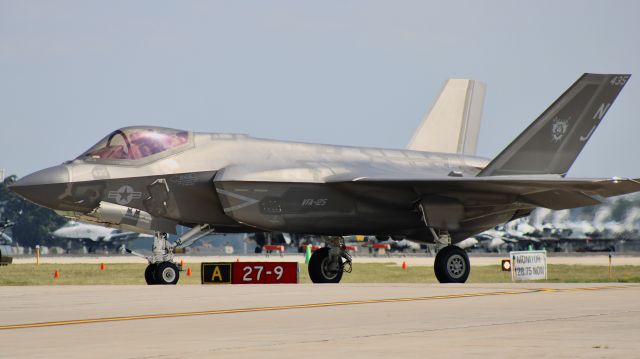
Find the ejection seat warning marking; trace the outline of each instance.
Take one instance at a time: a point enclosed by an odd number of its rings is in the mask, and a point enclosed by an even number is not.
[[[232,263],[201,263],[201,280],[202,284],[231,284],[232,274]]]

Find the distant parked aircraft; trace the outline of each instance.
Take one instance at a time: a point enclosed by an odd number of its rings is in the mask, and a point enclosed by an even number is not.
[[[52,235],[56,237],[81,241],[88,248],[95,248],[101,246],[106,246],[115,249],[129,241],[141,238],[153,238],[153,236],[145,234],[117,229],[109,228],[98,225],[83,223],[75,221],[68,221],[65,225],[54,231]]]

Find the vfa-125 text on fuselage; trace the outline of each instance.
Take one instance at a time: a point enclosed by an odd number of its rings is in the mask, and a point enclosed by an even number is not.
[[[462,154],[324,145],[261,139],[243,135],[200,133],[156,127],[129,127],[114,131],[76,159],[26,176],[10,188],[33,202],[51,208],[68,217],[156,235],[145,278],[151,283],[176,283],[178,275],[173,259],[173,251],[211,232],[243,232],[270,231],[324,235],[329,237],[325,247],[314,252],[309,264],[310,277],[315,282],[338,282],[352,263],[340,236],[354,234],[381,234],[401,236],[416,241],[438,243],[441,247],[435,260],[435,274],[440,282],[465,282],[471,267],[466,252],[454,245],[466,238],[502,223],[529,215],[534,208],[566,209],[600,203],[596,197],[610,197],[640,190],[640,183],[631,179],[567,179],[565,175],[627,81],[630,75],[584,74],[514,141],[492,160]],[[168,242],[166,233],[174,233],[178,224],[193,227],[175,242]]]

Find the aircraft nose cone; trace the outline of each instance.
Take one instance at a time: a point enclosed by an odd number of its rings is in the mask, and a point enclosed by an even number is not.
[[[10,187],[12,189],[20,187],[35,186],[53,184],[65,183],[69,182],[70,177],[67,167],[63,165],[59,165],[38,171],[26,176],[13,183]]]
[[[59,201],[58,197],[70,179],[69,171],[65,165],[51,167],[31,174],[24,177],[10,185],[9,189],[15,192],[21,196],[37,204],[54,209]]]

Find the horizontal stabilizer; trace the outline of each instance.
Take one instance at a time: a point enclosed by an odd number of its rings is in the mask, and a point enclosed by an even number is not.
[[[544,191],[527,194],[522,197],[526,199],[526,201],[540,207],[557,210],[587,206],[602,204],[600,201],[590,196],[583,193],[565,190],[548,190]]]
[[[357,188],[359,182],[364,186],[381,186],[389,190],[403,188],[410,190],[422,197],[434,195],[457,199],[462,203],[468,204],[475,201],[478,196],[502,198],[518,198],[518,202],[536,207],[537,206],[554,209],[565,209],[601,203],[593,196],[606,197],[611,197],[640,191],[640,179],[568,179],[551,176],[544,178],[544,176],[496,176],[490,177],[435,178],[416,181],[389,180],[381,179],[361,178],[344,186]]]

